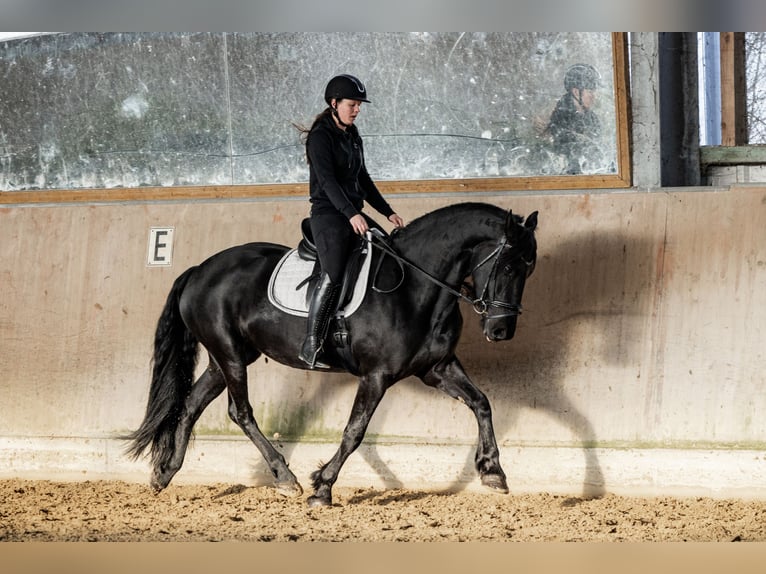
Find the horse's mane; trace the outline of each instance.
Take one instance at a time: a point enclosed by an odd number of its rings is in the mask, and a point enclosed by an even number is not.
[[[471,202],[455,203],[428,212],[414,219],[403,228],[396,233],[414,233],[420,230],[424,226],[430,229],[434,225],[434,221],[448,221],[459,216],[467,216],[475,214],[479,215],[484,214],[491,217],[496,217],[498,222],[502,224],[505,220],[506,212],[501,208],[488,203]],[[518,219],[524,219],[517,216]]]
[[[463,203],[451,204],[437,209],[420,216],[412,221],[409,225],[416,227],[426,220],[430,225],[430,220],[434,218],[438,219],[445,218],[450,218],[456,215],[460,215],[465,216],[471,214],[484,214],[497,216],[503,222],[506,212],[501,208],[491,204],[478,202],[461,202]]]
[[[479,241],[492,238],[499,239],[505,235],[508,212],[504,209],[492,204],[477,202],[463,202],[442,207],[418,217],[404,227],[395,230],[391,235],[391,246],[403,255],[414,255],[420,252],[423,246],[428,245],[436,246],[437,251],[457,240]],[[513,237],[507,237],[515,245],[524,249],[524,257],[531,262],[535,259],[537,244],[535,236],[535,228],[524,225],[525,217],[513,212],[512,216],[516,226]]]
[[[395,231],[394,236],[395,241],[416,235],[426,230],[441,229],[450,229],[454,222],[467,218],[479,217],[494,225],[498,225],[498,230],[502,230],[507,214],[505,210],[492,204],[477,202],[462,202],[445,206],[424,214],[413,220],[403,228]],[[519,222],[523,221],[523,217],[514,214],[514,218]]]

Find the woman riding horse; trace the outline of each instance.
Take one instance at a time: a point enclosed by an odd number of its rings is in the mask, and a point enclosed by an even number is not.
[[[325,88],[325,100],[328,107],[316,117],[310,129],[306,131],[306,149],[310,172],[309,184],[311,208],[310,223],[321,269],[321,277],[310,301],[306,337],[298,357],[311,367],[328,368],[326,364],[317,361],[327,330],[328,323],[337,306],[342,278],[355,234],[363,236],[371,226],[379,226],[362,212],[365,200],[397,227],[402,227],[404,223],[382,196],[367,171],[364,160],[362,140],[354,123],[360,112],[362,102],[368,102],[366,88],[358,78],[344,73],[331,79]]]
[[[514,335],[526,281],[535,268],[537,211],[525,218],[486,203],[453,204],[419,217],[391,237],[386,252],[372,252],[381,277],[399,277],[398,288],[391,290],[369,289],[360,308],[347,318],[349,338],[347,352],[353,359],[353,368],[330,346],[323,356],[334,372],[350,371],[360,379],[349,417],[335,455],[310,476],[314,492],[307,501],[310,506],[332,505],[332,488],[345,461],[361,443],[369,423],[388,388],[410,375],[462,402],[474,413],[480,434],[473,462],[483,484],[494,491],[509,492],[492,424],[492,410],[487,396],[472,382],[455,354],[463,324],[459,301],[466,301],[480,316],[480,326],[487,341],[510,340]],[[263,356],[293,368],[308,368],[297,355],[306,320],[280,310],[269,302],[268,287],[274,270],[290,248],[267,242],[253,242],[223,250],[180,274],[174,282],[157,324],[150,389],[144,419],[137,430],[124,437],[132,442],[128,450],[135,458],[150,448],[153,468],[150,483],[157,492],[165,488],[181,467],[195,423],[208,405],[225,390],[229,403],[228,414],[263,455],[280,493],[296,497],[304,491],[281,452],[266,438],[255,419],[249,397],[248,366]],[[207,350],[209,362],[203,373],[194,381],[200,345]],[[470,277],[472,288],[464,285]]]

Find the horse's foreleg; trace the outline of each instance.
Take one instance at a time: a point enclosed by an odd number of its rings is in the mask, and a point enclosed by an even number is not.
[[[264,458],[275,480],[275,488],[282,494],[286,496],[298,496],[302,494],[303,490],[296,477],[289,469],[284,457],[277,451],[269,440],[263,435],[254,418],[248,395],[246,365],[230,365],[225,369],[229,396],[229,416],[241,428],[244,433],[255,445]]]
[[[164,489],[182,466],[193,427],[203,411],[225,388],[225,381],[216,367],[211,364],[192,387],[186,400],[176,428],[172,455],[167,461],[155,463],[150,482],[153,489],[158,492]]]
[[[492,420],[491,406],[486,396],[471,381],[457,358],[452,359],[435,365],[428,373],[421,377],[424,383],[440,390],[467,405],[472,411],[476,417],[479,433],[479,441],[475,457],[475,465],[483,485],[500,492],[507,493],[508,489],[506,478],[499,461],[499,451],[496,441]]]
[[[339,448],[331,460],[311,475],[312,483],[315,493],[307,499],[309,506],[330,506],[332,502],[332,488],[337,479],[342,466],[352,452],[356,450],[362,441],[369,423],[384,394],[387,387],[381,377],[362,377],[360,381],[347,425],[344,430]]]

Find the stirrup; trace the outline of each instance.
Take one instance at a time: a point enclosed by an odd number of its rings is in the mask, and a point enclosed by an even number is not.
[[[312,352],[305,349],[308,337],[298,356],[298,358],[308,365],[312,369],[330,369],[331,366],[316,360],[322,348],[319,344]],[[310,352],[312,356],[308,356]]]
[[[317,369],[330,370],[331,366],[316,360],[316,356],[312,362],[301,355],[297,356],[311,369]]]

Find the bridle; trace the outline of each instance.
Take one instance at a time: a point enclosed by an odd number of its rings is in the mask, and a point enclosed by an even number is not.
[[[416,264],[401,256],[385,241],[384,236],[379,230],[371,227],[369,236],[377,240],[376,242],[364,235],[364,240],[376,247],[396,260],[401,266],[406,265],[422,274],[430,281],[462,300],[470,304],[476,313],[486,318],[493,319],[522,315],[522,305],[518,303],[508,303],[494,299],[494,293],[488,297],[489,286],[495,280],[500,255],[504,249],[513,249],[504,235],[492,252],[472,268],[470,275],[483,266],[492,261],[492,266],[486,282],[479,297],[471,298],[462,291],[454,288],[429,273]],[[384,290],[376,287],[375,281],[380,270],[382,258],[378,263],[373,282],[372,289],[380,293],[391,293],[400,287],[404,277],[392,289]],[[497,308],[507,311],[503,313],[489,315],[489,308]],[[527,267],[531,267],[533,263],[522,258]]]
[[[492,260],[492,267],[483,288],[480,296],[471,302],[474,310],[478,314],[491,319],[497,319],[512,316],[517,316],[522,314],[522,305],[519,303],[508,303],[495,299],[493,292],[491,299],[487,297],[490,284],[494,287],[500,255],[503,249],[512,249],[513,246],[508,244],[506,237],[503,237],[492,252],[472,269],[471,274],[491,260]],[[490,315],[488,310],[490,306],[507,311],[504,313]]]

